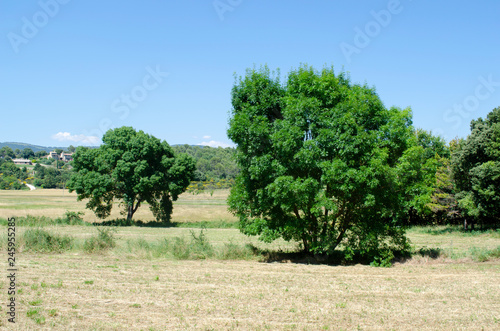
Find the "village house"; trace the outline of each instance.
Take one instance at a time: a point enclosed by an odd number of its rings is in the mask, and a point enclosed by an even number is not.
[[[74,159],[72,157],[73,153],[65,153],[63,152],[59,154],[57,152],[53,151],[46,156],[47,159],[52,159],[68,162]]]
[[[14,164],[23,165],[32,165],[32,164],[31,160],[27,159],[13,159]]]

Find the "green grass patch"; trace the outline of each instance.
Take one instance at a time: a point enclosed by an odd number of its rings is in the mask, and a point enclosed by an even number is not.
[[[48,217],[44,216],[33,216],[29,215],[25,217],[16,217],[16,225],[19,226],[34,227],[38,227],[58,225],[89,225],[91,224],[84,222],[82,216],[85,214],[82,212],[77,212],[67,211],[63,217],[53,218]],[[8,220],[4,218],[0,218],[0,225],[7,226]]]
[[[74,239],[72,237],[65,235],[66,236],[61,235],[53,234],[48,231],[41,228],[29,228],[20,236],[19,244],[25,251],[41,253],[61,253],[72,248]]]
[[[112,228],[101,228],[97,227],[97,234],[85,240],[83,248],[86,253],[98,253],[103,252],[116,246],[116,240],[114,236],[116,230]]]
[[[209,259],[232,260],[249,260],[260,256],[260,251],[256,249],[251,245],[242,245],[231,242],[217,245],[213,245],[208,239],[206,235],[206,229],[202,229],[198,232],[191,229],[189,237],[182,237],[164,238],[151,242],[149,242],[143,238],[133,239],[128,239],[125,244],[121,249],[125,250],[125,253],[132,254],[148,259],[155,258],[166,258],[180,260],[198,260]]]
[[[447,235],[458,235],[466,237],[470,237],[488,235],[496,238],[500,238],[500,229],[488,229],[480,230],[482,229],[468,230],[464,230],[462,226],[456,225],[450,225],[446,226],[418,226],[412,227],[407,231],[410,233],[428,234],[436,236]]]

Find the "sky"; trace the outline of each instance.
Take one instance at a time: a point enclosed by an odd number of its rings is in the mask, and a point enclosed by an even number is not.
[[[272,70],[280,69],[282,76],[304,63],[318,69],[325,66],[349,73],[352,82],[374,87],[386,107],[412,108],[414,127],[431,131],[447,140],[468,136],[470,120],[485,116],[494,108],[500,106],[500,1],[457,1],[391,0],[386,1],[266,0],[154,0],[132,1],[25,0],[21,1],[0,1],[0,142],[21,142],[46,146],[99,145],[104,132],[111,128],[130,126],[173,144],[196,144],[225,147],[234,145],[226,135],[231,108],[230,95],[236,76],[245,75],[246,69],[266,65]]]

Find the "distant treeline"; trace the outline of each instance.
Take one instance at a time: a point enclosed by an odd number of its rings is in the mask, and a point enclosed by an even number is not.
[[[57,170],[55,166],[56,162],[52,159],[47,160],[42,157],[48,154],[44,151],[33,152],[29,147],[22,150],[13,150],[9,147],[5,146],[0,149],[0,189],[23,189],[26,182],[42,188],[63,188],[71,175],[71,162],[67,164],[61,161],[57,161]],[[238,171],[234,158],[235,148],[214,148],[205,146],[176,145],[172,147],[176,153],[185,153],[191,156],[195,160],[197,168],[195,175],[193,186],[199,190],[205,187],[216,188],[226,188],[233,183]],[[31,171],[24,167],[18,167],[12,161],[13,158],[24,158],[32,160],[36,165]],[[69,152],[75,151],[74,147],[70,146]],[[212,185],[213,180],[216,184]],[[56,152],[62,152],[62,149]],[[47,165],[45,167],[39,164]]]
[[[27,187],[24,185],[27,183],[43,188],[63,188],[71,175],[71,171],[66,169],[56,169],[55,167],[49,166],[45,167],[38,164],[33,168],[24,166],[20,167],[17,166],[9,159],[0,158],[0,189],[9,190],[19,190]]]
[[[233,148],[214,148],[206,146],[194,146],[185,144],[187,145],[176,145],[172,147],[176,153],[186,153],[194,159],[196,163],[195,181],[208,181],[212,179],[218,180],[219,179],[234,179],[238,173],[238,168],[234,159],[235,149]]]

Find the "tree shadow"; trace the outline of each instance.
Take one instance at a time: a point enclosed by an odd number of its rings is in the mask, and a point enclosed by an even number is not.
[[[301,251],[297,252],[289,252],[265,250],[260,250],[253,246],[254,254],[262,256],[262,262],[267,263],[292,263],[297,264],[318,265],[341,266],[352,265],[360,263],[363,264],[369,264],[370,262],[365,259],[356,258],[352,260],[347,260],[343,251],[337,250],[328,255],[324,254],[312,254]]]
[[[94,222],[90,224],[97,226],[104,226],[125,227],[129,227],[133,226],[140,227],[165,228],[179,227],[179,222],[160,222],[154,221],[148,222],[144,222],[140,220],[137,221],[124,219],[115,219],[99,222]]]

